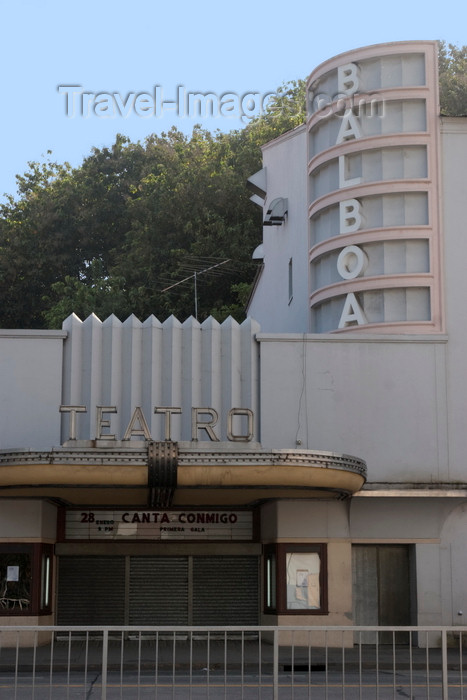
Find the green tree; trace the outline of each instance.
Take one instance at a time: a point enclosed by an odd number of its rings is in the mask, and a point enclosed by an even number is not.
[[[439,69],[440,111],[443,116],[467,116],[467,46],[458,47],[452,44],[447,44],[440,40],[438,53]]]
[[[103,318],[112,312],[123,319],[132,311],[142,319],[153,313],[162,318],[173,313],[182,319],[193,313],[193,284],[178,285],[166,292],[162,290],[186,276],[188,267],[194,259],[206,267],[219,261],[230,260],[218,276],[207,274],[198,278],[198,312],[201,319],[213,312],[220,321],[229,312],[242,319],[246,292],[256,270],[250,255],[262,237],[260,210],[250,202],[246,184],[247,177],[261,167],[261,145],[302,122],[305,114],[305,82],[301,81],[282,86],[271,101],[265,114],[253,120],[243,129],[226,133],[210,133],[196,126],[189,137],[174,129],[160,136],[152,135],[141,143],[132,143],[121,135],[110,148],[94,149],[78,168],[51,162],[29,163],[29,170],[18,178],[18,198],[9,197],[0,210],[0,287],[3,302],[0,312],[0,326],[30,328],[59,325],[72,310],[84,317],[93,311]]]
[[[129,307],[123,279],[110,277],[105,274],[103,264],[100,259],[95,259],[89,262],[85,280],[67,275],[63,281],[54,282],[51,286],[50,297],[44,296],[43,300],[45,307],[43,314],[48,328],[60,328],[64,319],[74,312],[83,319],[95,312],[100,318],[105,319],[117,309],[123,318],[127,317],[133,312]]]

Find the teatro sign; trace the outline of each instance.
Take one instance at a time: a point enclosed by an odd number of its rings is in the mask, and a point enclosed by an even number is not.
[[[231,408],[227,415],[226,433],[228,441],[239,442],[248,442],[253,439],[254,421],[254,415],[252,410],[248,408]],[[198,441],[200,433],[214,442],[221,441],[214,431],[219,419],[218,411],[211,407],[191,407],[191,441]],[[124,434],[120,439],[127,441],[134,437],[142,438],[150,441],[154,439],[151,435],[147,421],[141,408],[136,406]],[[114,441],[119,439],[116,435],[106,431],[111,429],[111,419],[105,416],[118,413],[117,406],[96,406],[96,440]],[[183,413],[181,407],[165,406],[154,406],[154,414],[163,414],[164,434],[164,440],[172,440],[172,418]],[[69,440],[77,440],[77,414],[87,413],[87,407],[83,405],[60,405],[60,412],[69,414]]]
[[[248,541],[253,539],[253,516],[251,511],[165,511],[150,510],[146,511],[134,510],[67,510],[65,517],[65,540],[188,540],[237,540]]]

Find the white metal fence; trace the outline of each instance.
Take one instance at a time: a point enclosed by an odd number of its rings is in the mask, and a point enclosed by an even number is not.
[[[290,700],[376,699],[397,698],[454,700],[467,698],[466,662],[467,628],[427,627],[235,627],[110,627],[0,626],[0,698],[7,700],[65,700],[79,698],[87,700],[199,699]]]

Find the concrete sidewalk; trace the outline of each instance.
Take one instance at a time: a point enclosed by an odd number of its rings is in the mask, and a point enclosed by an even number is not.
[[[246,672],[269,672],[273,670],[274,652],[273,645],[263,640],[260,646],[258,639],[237,640],[229,638],[226,645],[223,639],[210,638],[208,647],[207,638],[195,638],[191,641],[177,637],[175,641],[164,636],[158,639],[123,639],[109,639],[107,661],[108,669],[148,670],[157,668],[162,671],[215,670],[226,668],[233,671],[242,669]],[[424,669],[439,670],[442,666],[442,651],[438,648],[428,650],[415,647],[384,645],[366,645],[349,648],[279,647],[279,671],[307,671],[372,669],[391,670]],[[72,638],[70,644],[65,639],[33,648],[0,648],[0,672],[9,672],[17,666],[19,671],[44,670],[80,670],[86,667],[90,670],[99,670],[102,666],[103,652],[101,640],[93,639]],[[467,661],[459,648],[449,648],[448,653],[448,668],[456,670]]]

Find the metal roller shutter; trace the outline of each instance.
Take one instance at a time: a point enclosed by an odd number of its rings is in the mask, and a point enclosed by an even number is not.
[[[181,625],[188,624],[188,557],[154,557],[130,557],[129,621],[129,625]]]
[[[125,590],[125,557],[113,556],[100,557],[96,556],[60,556],[59,561],[59,579],[57,609],[57,625],[113,625],[124,624]]]
[[[223,556],[215,557],[193,557],[193,625],[258,625],[259,601],[259,577],[258,558],[251,556]]]

